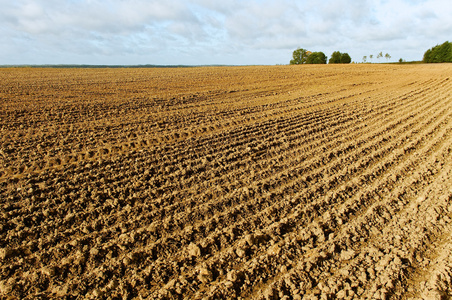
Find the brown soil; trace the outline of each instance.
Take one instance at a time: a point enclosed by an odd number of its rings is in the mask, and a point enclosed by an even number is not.
[[[429,65],[387,65],[299,66],[163,69],[1,69],[0,77],[0,297],[27,299],[45,298],[176,299],[446,299],[452,298],[452,79],[452,64]]]

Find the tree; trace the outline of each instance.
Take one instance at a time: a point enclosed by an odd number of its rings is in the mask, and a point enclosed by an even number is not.
[[[380,62],[380,58],[384,57],[383,56],[383,54],[381,51],[377,56],[377,58]]]
[[[291,65],[298,64],[305,64],[307,59],[309,55],[307,50],[306,49],[298,48],[297,50],[293,51],[293,59],[289,61]]]
[[[370,56],[369,54],[369,57],[372,63],[373,56],[372,53]]]
[[[348,53],[343,53],[341,56],[341,60],[339,61],[343,64],[347,64],[351,63],[351,58]]]
[[[399,63],[403,63],[404,61],[401,57],[399,60]]]
[[[431,63],[432,61],[432,53],[434,48],[428,50],[424,53],[423,62],[427,63]]]
[[[438,45],[428,50],[424,53],[423,61],[426,63],[437,63],[448,62],[452,62],[452,43],[451,43],[447,41],[446,42],[440,45]]]
[[[342,54],[338,51],[336,51],[332,53],[331,57],[328,62],[330,64],[336,64],[341,63],[341,56]]]
[[[367,56],[363,56],[363,62],[366,63],[367,61]]]
[[[327,59],[326,55],[322,52],[314,52],[308,56],[306,62],[308,64],[325,64],[327,63]]]
[[[387,60],[388,62],[391,57],[390,54],[386,53],[385,56],[385,57]]]

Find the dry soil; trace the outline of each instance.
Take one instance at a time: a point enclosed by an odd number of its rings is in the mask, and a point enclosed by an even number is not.
[[[173,69],[0,69],[0,297],[26,299],[66,298],[147,299],[450,299],[452,295],[452,64],[412,65],[364,65],[216,67]]]

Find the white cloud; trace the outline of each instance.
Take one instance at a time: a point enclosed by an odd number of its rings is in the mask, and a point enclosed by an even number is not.
[[[421,59],[425,50],[450,38],[452,7],[447,0],[410,1],[406,0],[382,1],[327,0],[322,2],[287,0],[251,0],[239,1],[185,0],[151,1],[141,0],[22,0],[12,1],[0,0],[0,41],[3,45],[0,49],[0,64],[35,63],[89,63],[132,64],[146,63],[179,64],[207,64],[211,63],[244,64],[264,64],[287,63],[290,59],[292,51],[299,46],[330,55],[335,50],[349,52],[354,60],[361,60],[362,56],[380,52],[389,52],[395,60],[401,57],[410,60]]]

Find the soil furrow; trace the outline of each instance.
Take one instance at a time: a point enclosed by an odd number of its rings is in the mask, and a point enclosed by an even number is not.
[[[344,66],[302,66],[164,69],[5,69],[0,76],[0,298],[130,299],[137,298],[168,299],[401,299],[446,298],[451,296],[450,283],[451,178],[452,90],[450,65],[363,65]]]
[[[348,204],[342,204],[343,208],[336,208],[336,212],[337,211],[341,212],[344,216],[344,214],[350,216],[349,214],[352,213],[358,209],[353,207]],[[325,226],[320,224],[316,227],[321,226],[322,230],[320,231],[322,236],[326,236],[333,231],[329,231]],[[333,221],[333,225],[334,225],[334,221],[335,217],[329,212],[327,213],[328,217],[326,218],[334,220]],[[363,194],[355,196],[358,200],[362,201],[367,199],[359,199],[362,198]],[[356,200],[353,200],[356,198],[353,198],[348,201],[354,204],[356,204]],[[341,223],[340,223],[342,226],[342,222],[346,222],[346,218],[342,217],[341,218]],[[371,169],[368,171],[372,174],[376,173]],[[304,228],[301,224],[296,227],[300,228]],[[370,191],[371,195],[374,193]],[[438,126],[435,128],[439,128]],[[315,230],[312,231],[315,232]],[[313,221],[308,221],[311,222]],[[273,268],[268,268],[271,269]]]

